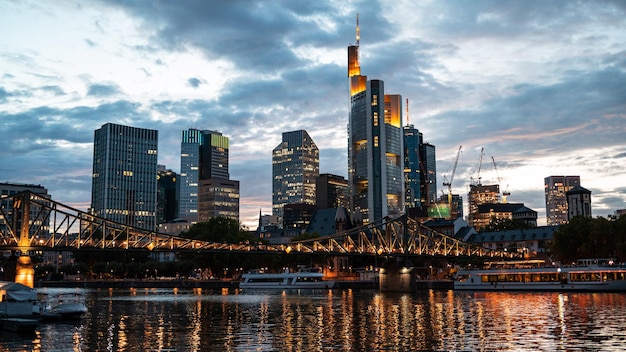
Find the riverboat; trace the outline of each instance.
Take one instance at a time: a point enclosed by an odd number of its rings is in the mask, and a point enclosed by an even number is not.
[[[295,272],[287,268],[281,273],[268,273],[260,269],[250,271],[242,275],[243,281],[239,283],[239,288],[244,289],[332,289],[335,283],[333,280],[324,280],[324,274],[320,268],[301,268]]]
[[[574,265],[563,266],[555,265],[546,265],[544,260],[501,261],[485,263],[485,269],[467,269],[457,271],[454,290],[524,291],[568,291],[613,292],[626,291],[626,265],[616,265],[612,259],[581,259]]]

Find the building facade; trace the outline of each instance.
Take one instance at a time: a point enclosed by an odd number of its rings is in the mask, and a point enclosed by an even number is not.
[[[198,222],[205,222],[214,217],[222,217],[232,219],[239,222],[239,181],[220,178],[209,178],[211,179],[200,180],[198,199]]]
[[[0,217],[0,232],[6,234],[9,227],[20,230],[22,218],[19,208],[13,208],[19,204],[14,204],[13,199],[8,197],[25,191],[29,191],[49,200],[50,196],[46,188],[40,185],[13,183],[5,182],[7,183],[0,183],[0,207],[4,212],[5,216]],[[34,204],[31,204],[29,211],[29,234],[32,235],[39,229],[41,234],[48,234],[49,230],[49,218],[46,214],[42,214],[42,209]]]
[[[348,181],[342,176],[330,174],[320,174],[316,180],[316,200],[315,205],[319,209],[343,207],[348,209],[349,205],[349,190]]]
[[[350,197],[350,206],[354,217],[362,219],[364,223],[372,222],[383,217],[400,215],[404,210],[404,167],[402,117],[402,100],[400,95],[386,95],[383,80],[368,80],[367,76],[361,75],[359,59],[359,29],[357,23],[357,44],[348,46],[348,72],[350,99],[348,149]]]
[[[422,171],[423,167],[420,156],[420,147],[422,144],[422,134],[412,125],[408,125],[403,127],[404,137],[404,176],[406,189],[405,194],[405,203],[408,208],[419,208],[422,204],[421,191],[422,179],[423,175]]]
[[[189,129],[182,132],[181,149],[181,160],[179,213],[179,217],[193,223],[200,221],[198,199],[200,191],[200,185],[202,180],[218,179],[239,182],[229,180],[229,139],[219,132],[208,130]],[[239,195],[237,186],[237,194],[233,195],[227,207],[231,207],[233,202],[237,202],[237,220],[238,216]],[[205,214],[201,217],[205,219],[211,215]],[[208,184],[215,184],[219,181],[213,181]],[[223,211],[232,212],[232,209]]]
[[[315,205],[316,197],[316,179],[319,175],[319,150],[315,143],[305,130],[296,130],[298,131],[284,132],[282,135],[282,142],[272,151],[272,214],[282,217],[284,205],[289,204],[302,203],[311,205]]]
[[[591,191],[583,187],[579,186],[575,186],[570,190],[566,192],[567,203],[568,205],[568,221],[577,216],[583,216],[588,218],[592,218],[591,205]]]
[[[164,165],[157,165],[157,211],[156,216],[158,224],[166,223],[174,221],[178,216],[178,175],[170,169],[166,169]]]
[[[500,196],[499,185],[483,185],[479,183],[470,184],[470,190],[468,194],[468,206],[469,210],[468,217],[468,223],[477,229],[484,225],[481,219],[484,215],[480,215],[479,206],[486,204],[496,204],[500,203]]]
[[[435,146],[429,143],[422,143],[420,146],[420,158],[423,165],[423,169],[420,188],[421,198],[422,204],[436,203],[437,197],[437,187],[436,156],[436,150]]]
[[[96,216],[128,225],[152,231],[156,230],[157,170],[158,131],[154,130],[107,123],[94,132],[93,174],[92,183],[91,212]]]
[[[549,176],[544,179],[544,187],[546,210],[546,219],[547,225],[556,225],[563,224],[568,222],[568,208],[566,192],[577,186],[580,186],[580,176]]]

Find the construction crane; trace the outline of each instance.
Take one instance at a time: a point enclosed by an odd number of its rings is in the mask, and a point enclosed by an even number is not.
[[[494,158],[492,155],[492,160],[494,168],[498,181],[498,186],[501,190],[501,178],[499,175],[496,163]],[[510,194],[510,192],[508,192],[508,184],[506,190],[502,191],[502,203],[505,204],[507,203],[507,198]]]
[[[477,181],[475,184],[473,178],[470,178],[472,184],[480,186],[481,184],[481,178],[480,174],[481,172],[482,162],[484,154],[484,147],[482,147],[480,152],[479,161],[477,172]]]
[[[448,205],[451,219],[452,218],[454,218],[456,214],[453,214],[452,207],[452,190],[451,188],[454,177],[462,147],[460,145],[456,156],[451,175],[449,181],[444,174],[444,180],[443,185],[444,187],[448,186]]]

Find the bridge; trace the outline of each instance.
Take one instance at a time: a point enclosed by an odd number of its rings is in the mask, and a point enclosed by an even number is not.
[[[138,228],[101,218],[29,191],[0,197],[0,249],[20,251],[25,254],[31,251],[62,250],[116,250],[181,251],[263,253],[288,253],[338,255],[374,255],[390,257],[460,257],[483,258],[517,258],[517,253],[487,249],[446,235],[425,226],[419,222],[404,215],[396,218],[387,217],[363,226],[328,236],[286,244],[240,243],[215,243],[175,236]]]

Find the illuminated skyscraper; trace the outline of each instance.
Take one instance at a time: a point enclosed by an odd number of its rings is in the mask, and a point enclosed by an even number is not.
[[[158,131],[107,123],[94,132],[94,145],[91,210],[97,216],[147,230],[156,230],[157,174]]]
[[[282,142],[273,150],[272,157],[273,172],[272,193],[272,205],[273,215],[283,216],[283,206],[287,204],[304,203],[304,204],[315,205],[316,197],[316,179],[319,175],[319,149],[305,130],[297,130],[299,131],[286,132],[282,134]]]
[[[200,192],[199,188],[202,180],[218,179],[223,180],[229,180],[228,162],[229,150],[229,139],[219,132],[207,130],[190,129],[182,131],[181,154],[180,192],[179,217],[193,223],[198,222],[198,196]],[[215,181],[205,184],[213,186],[222,181]],[[237,187],[236,201],[238,206],[238,200],[239,196]],[[202,217],[206,219],[211,215],[207,215]],[[207,205],[207,209],[213,206]],[[208,196],[207,191],[203,192]]]
[[[544,179],[544,188],[546,208],[546,215],[547,225],[556,225],[568,223],[568,206],[566,192],[577,186],[580,186],[580,176],[549,176]]]
[[[386,216],[396,216],[402,213],[404,209],[403,143],[402,122],[402,104],[400,95],[385,95],[383,80],[368,80],[366,76],[361,75],[358,51],[360,35],[357,16],[357,44],[348,46],[348,71],[350,95],[351,102],[349,120],[348,156],[349,160],[349,183],[351,190],[350,204],[353,214],[368,223]]]

